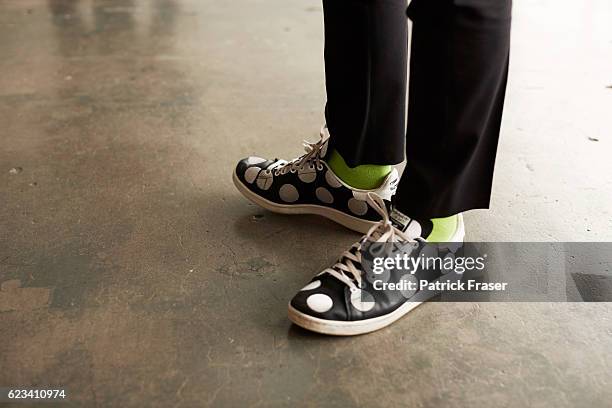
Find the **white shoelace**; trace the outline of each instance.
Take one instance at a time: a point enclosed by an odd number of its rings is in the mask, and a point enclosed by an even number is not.
[[[320,274],[328,273],[347,285],[353,293],[362,288],[362,275],[361,270],[356,267],[355,263],[362,264],[361,248],[364,243],[368,242],[375,242],[380,244],[401,242],[402,243],[417,243],[419,242],[393,226],[389,217],[388,212],[383,199],[373,193],[368,193],[367,198],[367,203],[382,216],[382,220],[372,226],[366,235],[359,241],[341,255],[338,262],[333,266],[324,270]],[[381,249],[385,246],[381,244]],[[353,249],[355,253],[351,252]]]
[[[326,126],[322,126],[320,133],[320,141],[314,142],[303,141],[303,145],[307,153],[288,162],[284,161],[280,161],[268,168],[268,172],[273,171],[275,176],[288,173],[289,172],[294,173],[307,167],[314,170],[315,168],[320,171],[323,170],[324,166],[321,162],[323,145],[328,141],[329,135],[326,130]]]

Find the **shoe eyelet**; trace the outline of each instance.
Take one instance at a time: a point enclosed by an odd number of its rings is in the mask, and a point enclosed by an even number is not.
[[[291,169],[290,171],[291,173],[295,173],[298,171],[294,169]]]
[[[319,165],[318,164],[317,169],[320,171],[324,170],[324,166],[323,165]]]

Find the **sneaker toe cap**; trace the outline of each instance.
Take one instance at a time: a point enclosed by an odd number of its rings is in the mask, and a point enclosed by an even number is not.
[[[328,320],[339,320],[344,321],[348,319],[345,301],[346,296],[345,292],[345,288],[341,283],[340,285],[323,277],[318,276],[296,294],[291,301],[290,304],[294,309],[304,314],[311,316]]]
[[[261,158],[260,157],[250,156],[239,161],[236,166],[235,172],[239,179],[244,182],[245,181],[249,183],[249,184],[253,182],[253,176],[256,176],[261,169],[265,169],[271,165],[275,161]],[[255,168],[255,170],[249,172],[249,168]]]

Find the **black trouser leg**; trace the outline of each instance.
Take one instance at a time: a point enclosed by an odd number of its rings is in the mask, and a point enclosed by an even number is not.
[[[351,166],[362,164],[392,164],[402,161],[405,139],[407,164],[396,195],[396,204],[400,210],[415,218],[442,217],[470,209],[488,207],[507,76],[510,33],[511,0],[413,0],[408,11],[413,27],[407,130],[404,134],[407,30],[404,13],[406,5],[405,0],[324,0],[326,81],[328,101],[326,109],[326,118],[334,146]]]
[[[477,208],[488,208],[507,80],[510,36],[511,0],[413,0],[408,11],[413,27],[412,35],[406,152],[407,164],[396,194],[395,202],[399,209],[415,218],[427,218],[442,217]]]
[[[330,143],[343,157],[351,168],[360,164],[393,164],[401,162],[404,158],[406,96],[407,62],[407,38],[406,0],[323,0],[325,24],[325,66],[327,95],[326,120],[331,136]]]

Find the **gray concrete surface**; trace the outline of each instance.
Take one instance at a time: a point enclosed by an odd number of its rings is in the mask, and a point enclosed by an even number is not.
[[[291,218],[265,213],[245,201],[234,189],[229,178],[235,160],[251,153],[292,157],[300,153],[300,140],[316,138],[324,101],[321,8],[316,0],[183,0],[0,0],[0,386],[50,385],[67,387],[74,406],[294,406],[605,407],[612,401],[612,306],[608,304],[426,304],[386,330],[356,338],[330,338],[312,335],[288,324],[285,305],[296,290],[356,239],[354,234],[315,217]],[[575,1],[516,0],[512,68],[492,209],[466,214],[470,240],[612,241],[612,6],[608,0]]]

